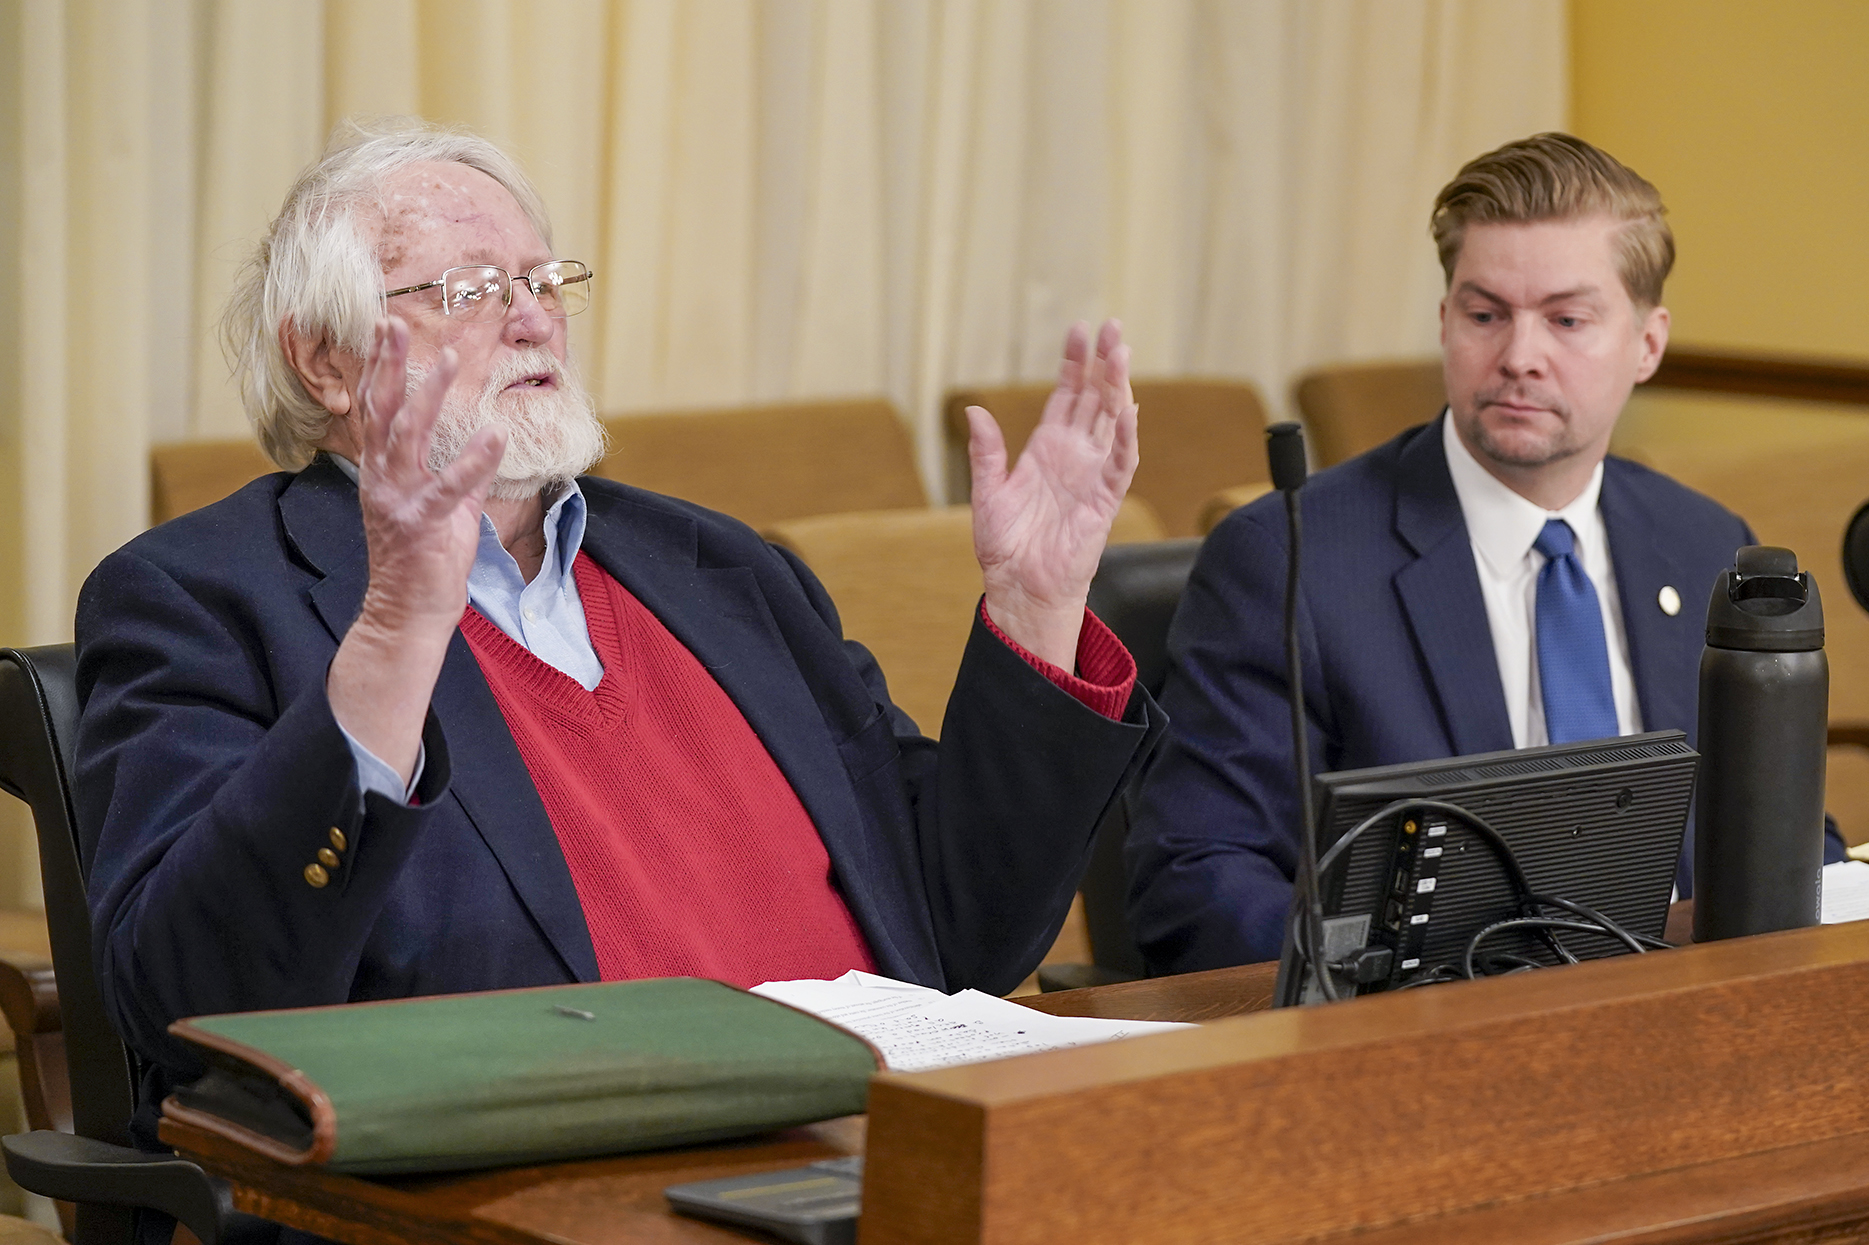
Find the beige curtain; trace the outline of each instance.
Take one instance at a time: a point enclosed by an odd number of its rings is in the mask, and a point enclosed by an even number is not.
[[[553,208],[559,254],[588,260],[600,274],[600,301],[574,324],[573,345],[606,412],[806,396],[887,393],[911,419],[930,492],[943,488],[938,398],[949,385],[1046,377],[1068,321],[1122,315],[1142,373],[1245,376],[1281,406],[1292,374],[1316,362],[1432,350],[1439,280],[1424,224],[1431,193],[1469,155],[1565,118],[1565,8],[1561,0],[323,0],[0,0],[0,230],[13,280],[0,328],[0,643],[67,639],[76,591],[95,561],[145,525],[149,444],[245,431],[212,330],[232,271],[337,118],[350,112],[411,112],[472,126],[520,154]],[[11,888],[0,843],[0,903]]]

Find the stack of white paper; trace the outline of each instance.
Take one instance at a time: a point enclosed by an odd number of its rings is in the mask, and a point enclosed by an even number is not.
[[[815,1014],[864,1038],[881,1052],[891,1071],[917,1071],[1193,1027],[1179,1023],[1056,1017],[970,989],[950,996],[928,988],[853,970],[838,979],[771,982],[754,987],[752,992]]]
[[[1860,861],[1849,860],[1824,866],[1822,871],[1821,900],[1821,923],[1841,923],[1869,918],[1869,864]]]

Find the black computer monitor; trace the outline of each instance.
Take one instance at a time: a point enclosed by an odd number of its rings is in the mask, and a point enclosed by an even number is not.
[[[1502,853],[1472,821],[1483,821],[1502,837],[1531,891],[1594,909],[1634,934],[1658,940],[1664,930],[1699,759],[1680,730],[1316,775],[1315,784],[1320,858],[1374,815],[1396,804],[1401,806],[1360,831],[1320,876],[1326,963],[1364,962],[1363,981],[1346,970],[1332,973],[1339,997],[1389,990],[1458,970],[1474,933],[1521,910],[1520,893]],[[1486,939],[1483,959],[1498,964],[1551,964],[1561,960],[1548,935],[1528,929],[1506,929]],[[1288,923],[1275,1003],[1281,1007],[1324,1000],[1323,993]],[[1580,959],[1623,953],[1627,945],[1598,935],[1560,933],[1563,948]]]

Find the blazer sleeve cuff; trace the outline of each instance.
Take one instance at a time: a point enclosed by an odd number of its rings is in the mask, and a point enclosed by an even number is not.
[[[1075,673],[1067,671],[1027,651],[999,629],[987,612],[983,596],[977,611],[982,624],[995,637],[1056,686],[1092,710],[1109,719],[1122,721],[1138,677],[1135,660],[1121,641],[1093,612],[1086,608],[1078,642]]]

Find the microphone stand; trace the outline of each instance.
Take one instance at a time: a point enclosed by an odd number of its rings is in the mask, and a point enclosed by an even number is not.
[[[1302,664],[1297,622],[1297,611],[1302,538],[1299,494],[1308,476],[1302,427],[1297,422],[1281,422],[1267,428],[1267,450],[1272,484],[1283,494],[1288,525],[1288,553],[1283,629],[1293,741],[1294,772],[1299,805],[1301,840],[1294,894],[1294,933],[1303,930],[1297,941],[1300,960],[1314,972],[1324,999],[1334,1001],[1339,997],[1325,956],[1321,886],[1318,871],[1319,856],[1309,753]]]

